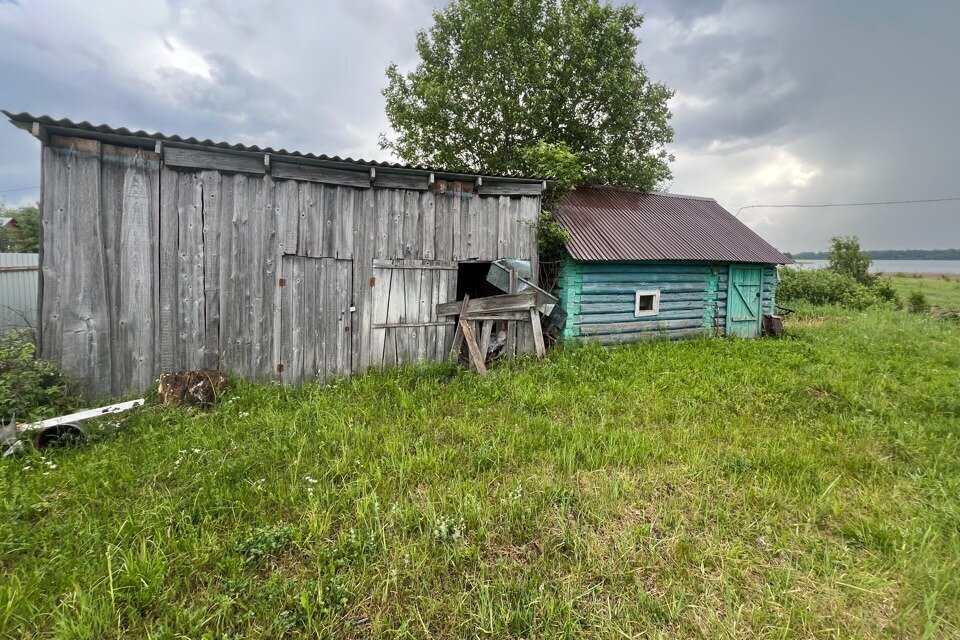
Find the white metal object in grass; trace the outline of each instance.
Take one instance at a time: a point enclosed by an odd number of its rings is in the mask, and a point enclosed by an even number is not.
[[[9,425],[4,430],[6,437],[0,438],[0,444],[9,445],[2,457],[8,457],[23,449],[23,443],[20,438],[23,434],[28,433],[34,435],[40,440],[47,438],[57,439],[68,436],[77,437],[82,437],[87,434],[82,422],[86,420],[112,415],[140,407],[145,404],[145,398],[134,400],[82,411],[66,415],[21,425],[15,424]]]
[[[41,431],[45,429],[71,423],[79,422],[93,418],[119,413],[145,405],[145,399],[139,399],[88,410],[18,426],[18,431],[22,433],[28,431]]]

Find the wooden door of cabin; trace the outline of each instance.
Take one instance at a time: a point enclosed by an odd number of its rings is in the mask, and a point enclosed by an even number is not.
[[[437,318],[436,307],[439,303],[455,300],[457,291],[457,263],[421,260],[375,260],[372,281],[372,311],[369,362],[375,367],[385,367],[422,361],[442,361],[452,342],[454,330],[450,318]]]
[[[353,261],[331,258],[315,258],[285,254],[282,258],[280,297],[280,378],[283,382],[296,383],[316,379],[327,379],[349,375],[351,371],[352,339]]]
[[[761,325],[762,283],[762,268],[757,266],[737,265],[731,265],[729,269],[726,332],[728,336],[754,337],[759,334]]]

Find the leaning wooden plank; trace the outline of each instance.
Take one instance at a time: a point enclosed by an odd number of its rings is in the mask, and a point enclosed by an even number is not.
[[[276,178],[281,178],[337,185],[349,186],[363,188],[371,188],[370,177],[368,170],[354,171],[325,168],[302,164],[274,161],[272,168],[272,175]]]
[[[460,328],[463,334],[463,338],[467,345],[469,356],[472,364],[476,370],[482,377],[486,377],[487,373],[486,367],[477,342],[476,336],[470,322],[462,318],[459,321]]]
[[[463,342],[464,336],[460,323],[457,323],[457,326],[452,345],[448,355],[448,360],[459,360],[461,348]],[[460,310],[461,316],[465,313],[468,307],[470,299],[469,295],[465,295],[461,304]]]
[[[163,150],[164,162],[167,166],[202,170],[209,169],[258,175],[262,175],[266,173],[262,155],[253,156],[241,155],[225,151],[216,151],[185,149],[165,146]]]
[[[537,295],[535,291],[524,291],[524,292],[471,299],[466,312],[470,314],[480,312],[491,311],[498,312],[503,311],[526,310],[537,305]],[[437,305],[436,314],[442,316],[460,314],[461,310],[459,302],[447,302]]]
[[[540,313],[536,308],[530,310],[531,328],[537,356],[542,358],[546,355],[546,351],[543,336],[542,328],[540,320]]]
[[[488,195],[507,196],[537,196],[541,195],[542,189],[542,182],[532,183],[498,182],[489,182],[485,179],[483,184],[477,188],[477,193],[482,196]]]

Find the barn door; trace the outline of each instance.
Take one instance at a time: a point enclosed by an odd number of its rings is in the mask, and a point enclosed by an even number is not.
[[[403,261],[375,261],[372,285],[372,314],[370,362],[375,366],[385,367],[421,361],[441,361],[452,341],[453,327],[449,319],[437,319],[436,304],[456,299],[457,267],[455,263],[443,263],[435,261],[407,260]]]
[[[730,265],[727,304],[727,320],[726,325],[727,335],[735,335],[745,337],[753,337],[759,334],[761,324],[762,268],[753,266],[746,266]]]
[[[280,371],[280,377],[284,382],[297,383],[314,379],[327,379],[349,375],[351,370],[352,344],[352,260],[283,255],[281,273]]]

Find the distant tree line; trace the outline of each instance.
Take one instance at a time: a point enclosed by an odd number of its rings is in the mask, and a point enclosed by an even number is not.
[[[867,250],[862,253],[875,260],[960,260],[960,249],[933,249],[929,250],[919,249],[900,249],[896,250]],[[831,252],[827,251],[814,252],[808,251],[791,254],[793,258],[801,260],[821,260],[830,258]]]

